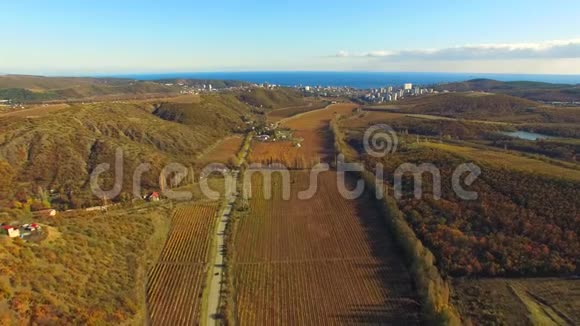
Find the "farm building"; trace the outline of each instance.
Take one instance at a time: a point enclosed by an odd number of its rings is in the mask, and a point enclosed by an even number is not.
[[[4,225],[3,227],[2,225],[2,232],[12,238],[18,237],[20,236],[20,232],[19,229],[8,225]]]
[[[270,137],[269,135],[258,135],[260,136],[256,136],[255,138],[260,141],[267,141],[271,138]]]
[[[158,201],[160,200],[160,196],[158,192],[153,192],[144,197],[148,201]]]
[[[55,209],[43,209],[45,210],[40,210],[35,212],[35,216],[36,215],[44,217],[52,217],[56,216],[57,212]]]
[[[37,223],[33,223],[31,224],[25,224],[21,227],[24,231],[28,231],[30,232],[38,230],[41,228],[40,225],[36,224]]]

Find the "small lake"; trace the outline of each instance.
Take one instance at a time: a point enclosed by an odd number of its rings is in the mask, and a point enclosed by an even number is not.
[[[540,139],[552,139],[557,137],[537,133],[522,131],[516,131],[514,132],[502,132],[502,134],[521,139],[534,141]]]

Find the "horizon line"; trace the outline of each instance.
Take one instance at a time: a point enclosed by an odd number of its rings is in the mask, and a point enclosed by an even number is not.
[[[86,77],[103,78],[108,77],[113,78],[123,76],[150,75],[192,74],[197,74],[244,73],[336,73],[357,73],[380,74],[437,74],[460,75],[510,75],[533,76],[580,76],[580,73],[572,73],[568,74],[558,73],[530,73],[490,72],[458,72],[436,71],[397,71],[387,70],[383,71],[371,70],[206,70],[192,71],[185,70],[181,71],[161,71],[149,72],[145,71],[123,72],[97,73],[82,72],[58,73],[30,73],[8,72],[0,72],[0,76],[20,76],[43,77],[68,77],[72,78],[77,77]]]

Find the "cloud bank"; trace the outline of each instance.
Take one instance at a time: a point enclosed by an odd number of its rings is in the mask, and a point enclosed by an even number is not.
[[[580,58],[580,38],[568,40],[559,40],[531,43],[477,44],[479,45],[465,45],[445,48],[431,49],[391,50],[385,50],[357,53],[353,53],[342,50],[331,56],[341,58],[381,58],[395,60],[493,60],[520,59],[553,59]]]

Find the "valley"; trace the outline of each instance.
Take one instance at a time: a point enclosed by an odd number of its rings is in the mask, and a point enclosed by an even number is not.
[[[154,98],[35,104],[0,115],[0,216],[4,225],[42,225],[38,241],[0,237],[5,250],[0,256],[5,276],[0,277],[0,320],[43,324],[56,322],[95,324],[99,322],[160,325],[223,324],[481,324],[562,325],[578,323],[578,218],[580,170],[577,160],[579,111],[571,107],[558,107],[501,94],[481,96],[459,92],[412,97],[387,106],[363,105],[342,99],[306,97],[296,89],[240,86],[201,94],[170,94]],[[402,176],[402,197],[395,200],[393,176],[402,163],[436,165],[441,175],[441,199],[434,198],[434,179],[423,177],[423,197],[414,199],[411,175]],[[397,151],[379,159],[365,152],[363,135],[370,126],[387,123],[397,133]],[[475,201],[460,200],[450,182],[455,168],[463,163],[477,164],[482,175],[468,187],[479,195]],[[99,187],[109,190],[120,181],[120,192],[108,200],[92,194],[91,173],[102,162],[113,168],[99,176]],[[366,191],[355,199],[346,199],[340,189],[341,177],[350,191],[363,179]],[[374,198],[379,185],[368,177],[381,163],[386,198]],[[349,162],[363,164],[366,172],[339,172],[339,153]],[[236,192],[227,196],[222,173],[236,176]],[[169,163],[179,163],[188,173],[162,174]],[[135,173],[145,161],[148,165],[135,192]],[[542,134],[551,138],[531,139],[512,137],[519,133]],[[122,176],[117,178],[116,153],[122,151]],[[210,176],[200,173],[210,163],[221,164]],[[86,287],[80,289],[63,279],[75,279]],[[208,198],[205,184],[219,196]],[[316,190],[304,199],[303,195],[315,184]],[[186,194],[181,197],[167,196],[171,191]],[[34,268],[32,278],[21,277]],[[46,215],[47,209],[55,209],[55,216]]]

